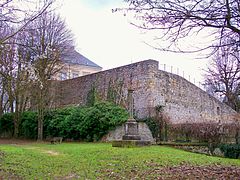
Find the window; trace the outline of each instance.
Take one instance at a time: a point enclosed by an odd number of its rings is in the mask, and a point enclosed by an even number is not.
[[[60,75],[60,80],[66,80],[67,78],[67,73],[63,72],[61,72]]]
[[[76,78],[79,77],[79,74],[75,72],[72,73],[72,78]]]

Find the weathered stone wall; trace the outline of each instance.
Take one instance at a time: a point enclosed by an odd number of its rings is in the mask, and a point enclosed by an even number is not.
[[[154,79],[155,85],[154,89],[153,89],[152,93],[156,95],[152,100],[152,106],[160,105],[164,106],[164,110],[169,117],[171,122],[175,123],[190,122],[218,121],[222,122],[233,119],[233,117],[236,113],[235,111],[225,104],[219,101],[215,98],[211,96],[204,91],[180,76],[169,73],[162,71],[158,71]]]
[[[186,122],[219,121],[219,120],[223,121],[232,120],[233,116],[236,112],[226,105],[222,103],[182,77],[162,71],[158,70],[158,62],[153,60],[148,60],[136,63],[97,73],[73,79],[62,81],[57,81],[53,83],[55,88],[55,98],[53,101],[53,106],[58,107],[73,105],[84,105],[87,101],[87,95],[93,86],[96,88],[97,94],[99,99],[106,100],[111,89],[115,91],[116,101],[121,103],[123,106],[127,107],[127,90],[130,88],[134,89],[134,98],[135,114],[138,118],[142,118],[155,115],[155,108],[158,104],[164,106],[164,112],[169,118],[171,122],[176,123]]]
[[[115,90],[117,93],[117,101],[121,103],[123,106],[127,107],[127,93],[129,88],[134,89],[134,104],[140,118],[148,115],[148,109],[149,103],[152,97],[152,80],[158,68],[158,64],[157,61],[149,60],[144,62],[136,63],[109,70],[96,73],[73,79],[62,81],[57,81],[53,83],[56,88],[55,95],[53,96],[57,97],[53,100],[53,105],[56,107],[60,107],[72,105],[82,105],[86,104],[87,100],[87,96],[93,86],[96,88],[97,95],[99,99],[106,100],[110,90]]]

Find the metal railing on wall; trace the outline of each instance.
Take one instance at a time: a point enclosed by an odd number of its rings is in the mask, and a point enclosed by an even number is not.
[[[163,71],[178,75],[182,77],[195,85],[205,91],[206,91],[205,85],[201,82],[196,80],[197,79],[184,71],[177,67],[166,65],[168,64],[159,64],[159,69]]]

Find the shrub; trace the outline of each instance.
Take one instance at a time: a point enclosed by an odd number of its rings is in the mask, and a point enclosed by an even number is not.
[[[63,108],[50,111],[46,112],[45,116],[44,117],[44,137],[50,136],[54,137],[55,136],[60,136],[66,138],[70,138],[67,133],[68,131],[68,129],[71,124],[71,122],[68,122],[67,119],[77,108],[75,107],[66,107],[68,108]]]
[[[159,137],[160,127],[154,118],[148,118],[143,121],[148,125],[148,126],[152,134],[153,138],[158,138]]]
[[[26,111],[21,114],[21,123],[19,129],[20,127],[19,131],[19,135],[22,137],[30,139],[36,139],[37,137],[37,124],[38,126],[37,117],[37,113],[35,112],[30,111]]]
[[[145,122],[148,126],[153,136],[156,140],[156,142],[161,141],[168,141],[169,138],[168,135],[169,132],[168,131],[170,123],[169,118],[164,112],[163,109],[164,107],[161,105],[157,105],[155,108],[156,113],[155,117],[150,117],[144,120]]]
[[[7,113],[3,115],[2,115],[0,119],[0,135],[3,136],[12,136],[13,134],[14,125],[13,120],[13,113]]]
[[[37,121],[36,119],[37,115],[35,112],[27,111],[28,112],[23,112],[20,117],[21,121],[21,122],[19,126],[19,136],[25,138],[36,139],[37,135]],[[5,113],[0,119],[0,134],[6,134],[6,137],[12,137],[14,129],[14,113]]]
[[[71,107],[54,110],[46,112],[44,119],[44,137],[51,136],[60,136],[66,139],[79,139],[89,141],[97,141],[110,130],[123,123],[127,121],[128,114],[125,109],[111,103],[107,102],[99,102],[101,103],[96,103],[91,107]],[[28,111],[21,114],[21,123],[19,127],[20,136],[24,138],[37,139],[37,113]],[[0,130],[1,134],[6,131],[13,133],[13,114],[4,114],[0,119]]]
[[[60,109],[53,111],[48,112],[45,118],[45,136],[61,136],[68,139],[73,139],[77,140],[77,139],[89,141],[97,141],[110,130],[123,123],[126,122],[128,115],[125,109],[108,102],[100,102],[95,104],[91,107],[73,107]]]
[[[237,158],[235,159],[239,158],[240,152],[240,145],[238,144],[223,144],[219,146],[219,147],[224,154],[225,157],[232,158]]]
[[[180,136],[185,137],[184,141],[193,140],[191,139],[197,140],[200,142],[207,142],[211,154],[213,154],[214,150],[221,144],[226,137],[230,137],[236,131],[236,127],[235,125],[230,123],[226,124],[223,124],[215,122],[204,122],[202,123],[190,123],[176,124],[171,127],[171,131],[175,132],[176,134],[180,134]],[[230,131],[232,132],[230,134],[229,130]]]
[[[91,107],[75,107],[59,109],[57,110],[48,112],[45,118],[45,137],[50,136],[61,136],[68,139],[79,139],[89,141],[95,141],[100,140],[103,135],[104,135],[110,130],[126,121],[128,115],[126,111],[122,108],[111,103],[107,102],[96,103]]]
[[[127,113],[124,109],[111,103],[107,102],[99,102],[101,103],[96,103],[93,107],[87,108],[83,108],[82,111],[78,112],[77,114],[73,114],[73,118],[73,119],[77,119],[74,116],[78,115],[80,117],[80,113],[85,116],[79,118],[79,120],[83,120],[78,124],[77,130],[78,128],[80,138],[89,141],[96,141],[98,140],[110,130],[123,123],[127,121],[128,114]]]

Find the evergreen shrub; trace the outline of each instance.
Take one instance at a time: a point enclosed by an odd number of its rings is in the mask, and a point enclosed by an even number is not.
[[[21,114],[21,120],[19,132],[20,133],[19,136],[25,138],[32,139],[36,139],[37,137],[37,113],[35,112],[30,111],[26,111]]]
[[[14,126],[13,117],[13,113],[7,113],[3,115],[2,115],[0,119],[0,135],[4,137],[6,136],[4,135],[11,135],[12,137],[13,133]]]
[[[128,115],[127,111],[121,107],[109,102],[99,102],[90,107],[71,107],[53,110],[46,112],[44,118],[44,137],[55,137],[60,136],[65,139],[69,139],[89,141],[97,141],[101,139],[107,132],[113,129],[117,126],[127,121]],[[21,122],[19,127],[20,137],[24,138],[33,139],[37,139],[37,113],[29,111],[21,114]],[[13,135],[13,114],[9,113],[3,115],[0,119],[0,134],[3,134],[3,132],[10,131]]]
[[[223,144],[219,146],[220,150],[223,152],[225,157],[230,158],[237,158],[235,159],[239,158],[240,154],[240,144]]]

